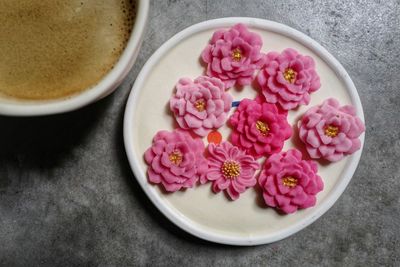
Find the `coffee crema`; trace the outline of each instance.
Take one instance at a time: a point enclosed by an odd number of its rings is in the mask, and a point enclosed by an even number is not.
[[[67,97],[95,86],[113,67],[119,59],[130,36],[135,16],[135,1],[128,0],[0,0],[0,95],[21,99],[32,100],[43,100]]]

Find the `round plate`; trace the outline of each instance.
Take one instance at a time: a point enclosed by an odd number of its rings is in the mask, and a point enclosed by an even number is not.
[[[294,127],[294,135],[285,144],[284,151],[292,147],[302,148],[302,144],[298,141],[296,125],[300,117],[310,107],[321,103],[326,98],[333,97],[339,100],[342,105],[351,104],[355,106],[358,116],[364,121],[362,106],[355,87],[348,74],[336,59],[320,45],[302,33],[282,24],[270,21],[252,18],[226,18],[207,21],[194,25],[177,34],[159,48],[149,59],[139,74],[133,87],[126,108],[124,122],[124,138],[126,151],[131,167],[138,182],[154,204],[165,216],[182,229],[200,238],[219,243],[235,245],[255,245],[273,242],[289,236],[311,224],[331,207],[343,192],[350,180],[358,164],[362,149],[338,162],[329,164],[319,165],[319,174],[324,181],[325,189],[317,195],[317,206],[288,215],[280,215],[274,209],[268,208],[263,203],[261,194],[253,188],[249,189],[235,201],[229,201],[223,193],[216,194],[212,192],[210,183],[174,193],[163,193],[159,186],[148,183],[146,173],[147,168],[142,155],[151,144],[153,136],[160,130],[174,130],[174,118],[169,112],[168,103],[178,79],[182,77],[196,78],[203,73],[204,69],[199,59],[201,53],[215,30],[230,27],[237,23],[244,23],[253,31],[261,35],[264,43],[262,52],[281,51],[289,47],[296,49],[301,53],[313,57],[316,63],[316,67],[321,79],[321,88],[311,95],[311,104],[289,112],[288,120]],[[255,97],[258,91],[247,85],[241,91],[233,88],[229,90],[235,100]],[[230,130],[226,125],[219,129],[226,141]],[[360,138],[363,145],[364,134]]]

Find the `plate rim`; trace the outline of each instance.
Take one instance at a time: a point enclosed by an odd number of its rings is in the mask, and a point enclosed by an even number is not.
[[[341,179],[337,182],[325,199],[323,203],[313,208],[314,212],[301,220],[284,229],[272,233],[239,237],[205,230],[192,223],[190,219],[185,217],[164,203],[164,201],[156,192],[147,181],[147,176],[141,172],[141,168],[138,160],[135,156],[132,131],[135,124],[134,119],[135,113],[134,108],[138,100],[137,96],[149,73],[161,57],[169,50],[181,41],[199,32],[207,30],[220,28],[229,27],[237,23],[243,23],[248,26],[265,30],[280,34],[290,38],[310,49],[315,53],[335,72],[339,79],[343,82],[353,104],[360,119],[364,122],[364,114],[360,98],[353,82],[343,66],[322,46],[310,37],[303,33],[286,25],[276,22],[264,19],[245,17],[228,17],[223,18],[208,20],[190,26],[181,31],[176,34],[163,44],[151,55],[137,76],[129,95],[126,105],[123,126],[123,135],[125,148],[129,163],[133,172],[135,178],[143,190],[160,212],[181,229],[199,238],[209,241],[222,244],[244,246],[260,245],[278,241],[296,233],[311,224],[329,210],[342,194],[350,181],[359,163],[364,144],[365,132],[360,136],[361,148],[351,156],[350,160],[345,165]]]

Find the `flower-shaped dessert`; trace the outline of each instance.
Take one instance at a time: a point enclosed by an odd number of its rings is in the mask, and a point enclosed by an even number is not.
[[[164,131],[160,131],[154,136],[152,146],[145,152],[144,156],[145,160],[149,167],[147,172],[149,181],[157,184],[161,183],[167,192],[174,192],[183,188],[188,188],[193,187],[197,180],[203,176],[204,176],[207,170],[207,161],[204,156],[205,147],[201,139],[193,139],[188,132],[181,130],[176,130],[172,132]]]
[[[256,158],[275,153],[280,152],[286,140],[291,136],[292,132],[291,128],[287,121],[287,113],[280,111],[276,105],[264,102],[260,96],[255,100],[245,99],[241,101],[235,113],[231,116],[229,121],[232,127],[232,132],[230,138],[232,143]]]
[[[314,61],[311,57],[302,55],[293,49],[289,48],[280,53],[274,52],[267,53],[265,65],[259,73],[257,77],[258,83],[267,102],[274,103],[279,103],[282,108],[286,110],[293,109],[303,104],[307,105],[310,101],[310,94],[320,88],[320,79],[315,70],[315,65]]]
[[[244,192],[247,188],[252,187],[256,184],[256,179],[254,176],[256,170],[259,169],[259,164],[252,156],[248,155],[237,147],[228,142],[224,142],[218,145],[210,143],[208,147],[209,156],[208,159],[208,170],[205,177],[200,180],[203,183],[208,180],[213,183],[212,188],[215,193],[225,190],[231,199],[235,200],[239,198],[240,194]]]
[[[187,78],[180,79],[176,86],[176,94],[171,97],[170,102],[170,107],[175,116],[177,122],[181,128],[191,130],[199,136],[205,136],[214,128],[219,128],[226,122],[228,113],[231,108],[232,100],[231,95],[225,92],[224,84],[217,78],[212,78],[205,76],[201,76],[193,81]]]
[[[207,75],[213,77],[217,77],[225,83],[227,89],[237,84],[241,86],[250,84],[253,79],[253,75],[256,69],[259,69],[264,63],[265,59],[265,55],[260,52],[263,43],[261,38],[258,34],[248,31],[248,28],[242,24],[237,24],[228,30],[219,30],[214,33],[210,42],[203,51],[201,56],[204,62],[207,63]]]
[[[313,161],[302,160],[302,153],[296,149],[291,150],[272,155],[267,159],[258,179],[263,192],[263,197],[267,205],[276,208],[284,213],[292,213],[298,210],[314,206],[316,202],[316,194],[323,190],[323,182],[321,178],[317,173],[317,164]]]
[[[311,158],[323,158],[330,161],[337,161],[341,159],[346,155],[354,153],[361,147],[361,143],[358,137],[365,131],[365,126],[359,117],[357,117],[354,107],[348,105],[340,107],[339,102],[335,99],[331,98],[324,101],[321,105],[310,108],[305,114],[299,122],[299,138],[305,143],[307,151]]]

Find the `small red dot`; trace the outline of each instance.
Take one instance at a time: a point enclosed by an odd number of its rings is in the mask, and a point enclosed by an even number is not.
[[[220,144],[222,140],[222,135],[217,131],[212,131],[208,134],[207,139],[209,143]]]

